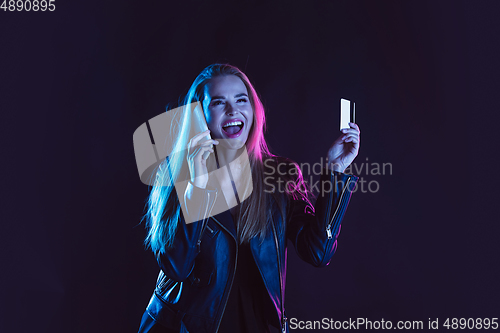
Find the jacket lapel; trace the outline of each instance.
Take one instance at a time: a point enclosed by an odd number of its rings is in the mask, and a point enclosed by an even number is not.
[[[280,280],[277,260],[278,250],[276,246],[275,235],[272,228],[268,228],[268,232],[263,243],[261,245],[259,237],[253,237],[250,241],[251,250],[257,265],[260,271],[263,279],[271,298],[274,303],[279,302],[276,306],[277,310],[280,311]],[[274,294],[270,293],[274,290]],[[270,220],[269,223],[273,223]]]
[[[236,230],[235,223],[229,210],[227,210],[223,212],[211,217],[213,219],[224,228],[232,235],[235,240],[237,240],[237,235]]]

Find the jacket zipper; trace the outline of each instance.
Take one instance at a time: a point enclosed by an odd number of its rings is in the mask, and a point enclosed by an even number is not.
[[[346,189],[347,189],[351,179],[351,176],[349,176],[346,184],[342,192],[336,209],[328,225],[327,226],[326,230],[328,238],[329,239],[333,238],[332,232],[331,231],[331,227],[333,223],[334,217],[335,217],[338,210],[342,203],[342,199]]]
[[[197,246],[198,254],[201,250],[201,240],[204,233],[204,229],[208,226],[208,223],[209,217],[206,217],[208,212],[208,204],[207,206],[205,212],[203,216],[204,218],[202,223],[203,223],[206,225],[202,227],[202,230],[198,239],[197,244]],[[210,193],[207,193],[208,197],[208,203],[210,202]]]
[[[283,333],[286,332],[286,323],[287,319],[284,313],[284,307],[283,290],[283,286],[281,270],[280,257],[278,242],[275,226],[274,228],[274,220],[272,219],[271,223],[273,228],[275,243],[276,244],[277,256],[279,273],[280,283],[280,293],[281,303],[280,301],[281,309],[281,321],[280,319],[281,330]]]
[[[216,219],[212,216],[213,219],[224,229],[228,232],[235,241],[236,243],[236,255],[235,262],[232,279],[228,293],[229,296],[230,294],[234,280],[237,265],[238,257],[238,243],[237,241],[227,229]],[[218,320],[217,327],[215,333],[217,333],[223,316],[226,308],[229,297],[227,297],[225,301],[222,313]]]
[[[328,238],[329,239],[331,238],[331,234],[330,227],[331,223],[330,222],[327,226],[326,230]],[[327,215],[327,220],[330,215],[331,207],[331,206],[332,205],[328,204],[328,211],[326,217]],[[330,191],[328,197],[328,203],[332,202],[331,201],[332,193],[334,191]],[[334,173],[334,182],[336,185],[336,176]]]

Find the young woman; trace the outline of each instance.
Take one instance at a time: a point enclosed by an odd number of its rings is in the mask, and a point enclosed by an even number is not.
[[[145,242],[153,251],[161,269],[154,292],[143,316],[139,332],[194,332],[198,333],[255,332],[269,332],[269,324],[284,332],[289,332],[284,306],[287,238],[291,241],[301,259],[317,267],[327,266],[334,252],[341,222],[358,177],[342,173],[359,153],[360,133],[358,126],[352,122],[334,142],[327,153],[328,167],[324,166],[320,181],[323,189],[313,207],[298,165],[293,161],[270,154],[263,136],[265,121],[264,110],[256,92],[245,74],[235,67],[224,64],[213,64],[204,69],[195,80],[184,101],[186,106],[199,102],[208,126],[208,131],[192,135],[193,115],[192,109],[187,107],[175,123],[177,135],[174,146],[178,153],[167,158],[156,174],[156,182],[151,191],[148,202],[147,220],[148,234]],[[176,186],[164,186],[161,180],[166,179]]]

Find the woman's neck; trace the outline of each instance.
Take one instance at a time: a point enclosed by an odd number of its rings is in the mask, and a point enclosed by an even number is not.
[[[224,196],[229,207],[234,207],[238,201],[236,197],[242,202],[249,197],[252,192],[253,187],[251,169],[249,158],[245,147],[238,149],[228,149],[225,147],[216,147],[216,154],[218,162],[218,171],[216,175],[217,180],[219,183],[217,187],[223,190]],[[232,212],[234,218],[235,210],[230,211]]]
[[[231,164],[231,169],[241,169],[243,165],[241,159],[237,159],[241,154],[244,148],[236,149],[230,149],[223,147],[217,147],[217,157],[219,165],[218,167],[221,168],[230,164]]]

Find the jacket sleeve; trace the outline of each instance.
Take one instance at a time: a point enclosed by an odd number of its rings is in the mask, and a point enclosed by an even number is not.
[[[323,169],[319,184],[319,193],[314,208],[306,196],[296,197],[291,201],[288,211],[287,221],[287,238],[291,240],[299,257],[314,266],[321,267],[328,265],[337,247],[337,238],[339,234],[341,226],[341,222],[345,213],[353,190],[359,178],[353,175],[349,175],[324,168]],[[303,182],[302,177],[300,175],[296,182]]]
[[[217,193],[217,189],[203,189],[195,186],[188,182],[184,195],[183,200],[179,200],[181,205],[185,205],[180,212],[175,235],[173,242],[173,247],[167,249],[163,252],[156,252],[155,255],[158,263],[162,271],[170,278],[176,281],[184,281],[190,274],[194,266],[195,259],[200,251],[200,242],[209,217],[216,200]],[[171,195],[177,195],[174,188]],[[185,212],[188,215],[184,216]]]

